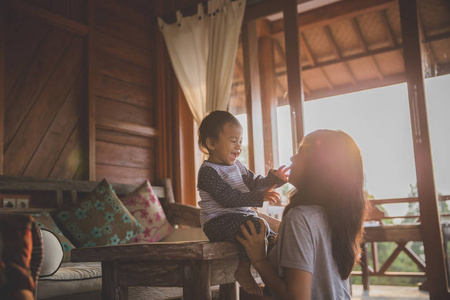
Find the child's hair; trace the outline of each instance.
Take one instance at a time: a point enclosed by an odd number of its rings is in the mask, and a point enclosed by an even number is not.
[[[319,205],[323,207],[328,217],[328,222],[332,232],[332,252],[342,279],[347,279],[355,263],[359,259],[360,249],[363,233],[363,223],[366,212],[367,203],[364,192],[364,178],[362,157],[359,148],[351,137],[342,131],[334,130],[318,130],[305,136],[300,145],[304,152],[305,158],[302,173],[307,175],[299,177],[297,182],[290,182],[296,187],[297,191],[291,198],[283,213],[283,218],[291,208],[300,205]]]
[[[209,113],[202,121],[200,126],[198,130],[198,144],[203,153],[209,154],[209,150],[206,142],[208,137],[214,140],[218,139],[224,125],[230,123],[239,127],[243,128],[237,118],[230,113],[226,111],[221,111],[217,110]]]

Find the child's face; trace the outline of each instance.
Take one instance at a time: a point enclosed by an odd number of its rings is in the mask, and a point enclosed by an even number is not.
[[[216,140],[208,139],[209,157],[208,159],[210,162],[227,165],[231,165],[235,163],[236,160],[239,156],[242,150],[242,129],[241,127],[231,123],[226,123],[223,127],[218,139]]]

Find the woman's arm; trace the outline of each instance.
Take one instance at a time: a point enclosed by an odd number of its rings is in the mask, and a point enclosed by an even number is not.
[[[259,234],[258,234],[252,222],[246,222],[250,230],[250,233],[246,230],[244,225],[241,225],[241,230],[246,239],[236,236],[238,240],[245,248],[248,256],[253,266],[260,275],[265,284],[281,299],[290,300],[296,300],[311,299],[311,285],[312,277],[311,273],[297,269],[290,268],[286,268],[286,278],[284,279],[279,276],[277,272],[267,259],[265,251],[265,225],[261,219],[260,222],[262,227]]]

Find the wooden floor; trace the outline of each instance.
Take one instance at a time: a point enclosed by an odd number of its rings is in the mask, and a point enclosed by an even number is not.
[[[429,295],[428,292],[421,291],[416,287],[394,286],[389,286],[371,285],[369,291],[363,291],[362,285],[352,285],[353,291],[352,300],[408,300],[429,299]]]

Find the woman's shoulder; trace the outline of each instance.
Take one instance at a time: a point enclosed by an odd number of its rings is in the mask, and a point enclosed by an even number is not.
[[[317,205],[297,205],[299,206],[292,207],[286,215],[286,220],[303,223],[307,222],[307,223],[311,220],[322,219],[325,217],[325,213],[322,207],[321,207]]]

